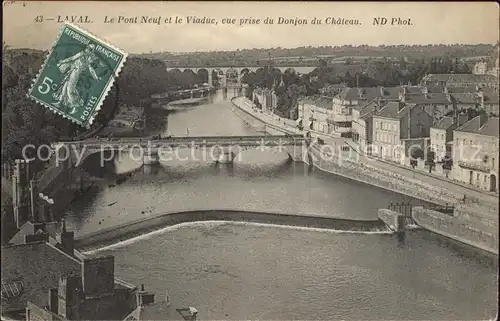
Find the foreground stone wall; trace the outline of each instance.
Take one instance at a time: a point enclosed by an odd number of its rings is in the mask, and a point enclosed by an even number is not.
[[[498,217],[499,213],[496,209],[478,204],[459,204],[455,206],[454,215],[456,217],[464,220],[475,221],[479,223],[492,228],[493,229],[498,230]]]
[[[421,207],[414,207],[412,210],[412,216],[416,223],[420,226],[431,231],[456,240],[461,242],[498,255],[499,252],[498,247],[499,241],[498,236],[498,232],[488,231],[483,228],[479,228],[471,222],[459,219],[459,218]]]
[[[182,212],[164,213],[154,216],[134,221],[80,236],[75,239],[75,247],[81,249],[87,249],[109,245],[121,240],[129,239],[133,237],[145,234],[165,227],[187,222],[208,221],[231,221],[259,223],[329,229],[352,231],[387,231],[385,224],[380,220],[352,220],[335,218],[326,216],[312,215],[296,215],[277,213],[268,213],[247,211],[229,210],[193,210]]]

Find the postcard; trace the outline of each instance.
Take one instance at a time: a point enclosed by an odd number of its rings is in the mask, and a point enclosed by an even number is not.
[[[460,320],[493,320],[498,316],[499,174],[499,5],[493,2],[381,2],[21,1],[3,2],[2,163],[2,320]]]

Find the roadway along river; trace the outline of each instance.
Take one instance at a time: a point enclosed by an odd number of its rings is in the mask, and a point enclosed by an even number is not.
[[[497,266],[496,259],[424,231],[411,231],[403,241],[390,234],[367,233],[363,234],[326,232],[317,230],[228,223],[192,223],[166,229],[163,233],[104,249],[97,253],[116,255],[116,276],[137,284],[144,283],[148,290],[156,292],[156,301],[162,301],[167,290],[172,303],[170,310],[182,306],[195,306],[201,320],[246,319],[274,320],[393,319],[476,319],[493,318],[496,312]],[[106,179],[99,189],[75,202],[67,214],[67,223],[79,234],[88,232],[165,211],[208,208],[234,208],[307,214],[322,214],[355,219],[372,219],[376,217],[376,209],[395,201],[409,200],[403,196],[310,169],[301,164],[277,163],[269,164],[258,157],[254,160],[262,166],[216,166],[207,162],[186,161],[169,161],[153,167],[140,168],[141,162],[123,158],[107,169],[122,173],[132,171],[125,182],[118,184]],[[207,135],[257,135],[255,131],[242,122],[230,109],[230,101],[216,96],[212,104],[189,109],[169,115],[167,134],[200,136]],[[155,315],[156,320],[172,317],[172,311],[165,310]]]

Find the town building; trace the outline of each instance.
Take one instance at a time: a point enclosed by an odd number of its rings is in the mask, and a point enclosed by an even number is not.
[[[372,118],[373,114],[381,109],[381,104],[378,99],[374,99],[368,103],[352,110],[352,135],[351,137],[354,143],[358,144],[358,147],[362,153],[366,153],[369,145],[373,143],[372,135],[373,133],[372,125],[373,123]]]
[[[265,112],[274,112],[274,111],[277,107],[277,96],[274,90],[272,90],[265,88],[256,88],[253,92],[253,96],[252,101],[257,107],[261,109]]]
[[[359,136],[359,133],[352,131],[353,125],[353,110],[358,109],[366,105],[375,99],[377,99],[379,104],[392,101],[398,101],[403,87],[366,87],[352,88],[346,87],[339,92],[338,94],[331,98],[333,103],[331,116],[329,122],[333,130],[332,132],[345,137]]]
[[[463,87],[478,86],[483,89],[490,88],[498,90],[498,77],[488,74],[483,75],[481,74],[427,74],[421,81],[421,85],[431,87]]]
[[[304,130],[311,130],[327,134],[331,134],[334,133],[334,129],[332,125],[329,121],[331,116],[332,110],[333,105],[331,99],[321,96],[314,96],[316,97],[311,97],[300,99],[298,105],[298,119],[301,120],[304,128]]]
[[[480,75],[492,75],[496,77],[498,77],[500,72],[499,61],[498,53],[496,59],[495,58],[493,63],[493,59],[484,60],[477,62],[474,66],[473,70],[473,74]]]
[[[488,191],[498,192],[498,174],[499,164],[498,160],[499,148],[499,117],[489,117],[485,115],[480,115],[470,120],[453,131],[453,179],[473,186]]]
[[[404,89],[401,93],[399,97],[399,101],[407,105],[411,105],[415,106],[418,105],[422,107],[428,114],[432,116],[435,121],[437,121],[446,115],[450,112],[454,110],[452,102],[449,96],[445,93],[433,93],[429,92],[427,87],[423,86],[421,89],[421,92],[413,92],[409,93]]]
[[[486,90],[481,90],[477,92],[480,109],[484,111],[487,115],[492,117],[496,117],[500,116],[499,93],[498,91]]]
[[[73,232],[67,232],[63,221],[61,228],[55,227],[56,223],[37,223],[27,222],[20,228],[18,233],[11,239],[8,245],[2,247],[2,316],[14,319],[41,320],[121,320],[138,306],[138,288],[115,277],[114,256],[88,257],[75,249],[75,241]]]
[[[468,121],[468,116],[462,114],[457,117],[445,116],[439,121],[434,124],[430,129],[430,146],[435,156],[434,160],[437,162],[441,162],[445,158],[452,158],[452,150],[453,134],[455,129],[460,126],[464,124]]]
[[[416,158],[422,156],[414,154],[417,151],[426,151],[430,129],[433,123],[433,117],[427,113],[423,105],[415,105],[398,102],[389,102],[378,111],[374,112],[371,116],[373,134],[371,148],[369,152],[373,155],[393,162],[409,165],[408,161],[410,157]]]

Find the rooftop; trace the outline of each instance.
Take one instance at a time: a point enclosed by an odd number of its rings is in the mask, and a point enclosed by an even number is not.
[[[489,117],[484,115],[480,115],[470,120],[463,125],[456,129],[456,131],[473,133],[488,136],[499,137],[499,117]]]
[[[45,306],[47,301],[47,294],[49,289],[57,287],[59,274],[64,272],[81,270],[81,262],[60,250],[51,244],[42,241],[25,244],[7,246],[2,248],[2,277],[3,281],[8,282],[18,281],[23,283],[22,292],[19,296],[7,301],[2,300],[2,309],[6,311],[21,310],[25,309],[27,300],[39,306]]]
[[[477,94],[473,93],[454,93],[450,94],[451,98],[456,102],[462,104],[474,104],[478,103],[478,98]]]
[[[499,104],[499,93],[494,91],[483,91],[484,101],[486,103],[495,104]]]
[[[184,320],[183,316],[176,311],[175,307],[168,305],[163,298],[156,300],[156,302],[144,306],[140,308],[140,311],[138,311],[138,319],[142,321],[143,320]]]
[[[495,76],[491,75],[464,74],[463,74],[427,74],[422,80],[422,82],[432,82],[439,81],[437,82],[462,83],[479,83],[483,82],[490,83],[498,83],[498,79]]]
[[[454,122],[453,123],[453,118],[448,116],[446,116],[444,117],[432,126],[432,128],[441,129],[446,130],[453,126]]]
[[[48,289],[58,288],[59,276],[70,273],[80,276],[86,263],[91,263],[95,261],[108,258],[89,258],[76,250],[70,255],[63,249],[61,243],[57,241],[60,236],[56,234],[50,237],[51,233],[45,225],[44,229],[47,234],[42,233],[41,225],[28,222],[21,227],[19,231],[11,240],[9,245],[2,247],[2,308],[5,312],[24,310],[28,301],[40,307],[46,306],[48,298]],[[112,277],[115,289],[134,289],[135,286]],[[26,243],[24,238],[29,235],[36,236],[34,241]]]
[[[474,93],[478,91],[478,88],[474,85],[472,86],[458,87],[454,87],[452,86],[446,87],[446,91],[449,93]]]
[[[417,93],[419,94],[415,94],[407,95],[405,97],[405,102],[409,103],[418,104],[449,104],[451,103],[448,99],[445,93],[431,93],[427,94],[421,93]]]
[[[311,96],[307,97],[300,98],[300,102],[303,103],[316,106],[317,107],[331,110],[333,107],[333,103],[331,98],[324,96]]]
[[[377,116],[384,117],[386,118],[399,119],[400,117],[401,104],[398,102],[389,102],[378,112],[374,114]]]

